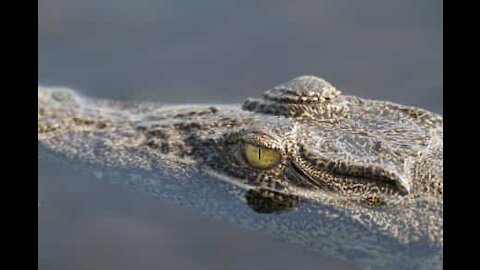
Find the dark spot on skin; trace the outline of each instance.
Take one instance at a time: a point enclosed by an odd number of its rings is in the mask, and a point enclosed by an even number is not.
[[[164,140],[168,140],[169,138],[168,134],[163,130],[159,129],[155,129],[157,130],[151,130],[147,132],[146,136],[149,138],[158,138]]]
[[[77,125],[91,125],[95,123],[93,120],[79,118],[75,117],[76,118],[72,118],[73,122]]]
[[[364,204],[370,206],[382,206],[386,204],[387,203],[383,200],[377,197],[366,197],[368,198],[364,198],[360,201]]]
[[[102,122],[98,123],[97,123],[96,127],[99,129],[103,129],[107,127],[107,124]]]
[[[381,150],[382,146],[381,142],[380,141],[376,141],[373,147],[373,150],[379,152]]]
[[[161,143],[161,149],[162,153],[167,154],[169,151],[169,144],[165,142]]]
[[[297,207],[300,203],[299,197],[292,195],[287,195],[282,193],[264,189],[260,188],[256,188],[248,191],[245,196],[248,206],[253,210],[258,213],[268,214],[285,212],[290,211]]]
[[[192,123],[181,123],[175,124],[175,126],[176,128],[181,130],[188,131],[195,129],[199,129],[204,128],[199,123],[195,123],[196,122]]]

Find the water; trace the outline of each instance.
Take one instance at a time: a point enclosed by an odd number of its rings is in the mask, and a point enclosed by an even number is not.
[[[346,93],[371,98],[382,99],[423,107],[438,113],[443,113],[442,1],[276,1],[274,6],[258,1],[209,1],[97,0],[75,1],[40,0],[39,5],[39,84],[71,86],[86,95],[123,99],[143,99],[169,103],[241,103],[246,96],[258,96],[266,89],[301,74],[310,74],[324,77]],[[322,269],[354,269],[348,263],[324,259],[293,246],[275,241],[267,236],[240,229],[230,224],[212,220],[154,198],[100,182],[60,165],[39,160],[39,214],[38,225],[39,269]]]

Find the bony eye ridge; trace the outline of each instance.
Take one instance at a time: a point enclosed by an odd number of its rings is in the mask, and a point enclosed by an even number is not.
[[[245,158],[249,165],[255,168],[260,169],[268,169],[276,165],[280,162],[280,158],[281,154],[280,151],[270,149],[256,145],[246,143],[243,150]]]

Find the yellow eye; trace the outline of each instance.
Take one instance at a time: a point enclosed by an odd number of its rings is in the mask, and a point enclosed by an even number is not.
[[[271,150],[266,148],[250,144],[244,144],[244,155],[248,163],[253,167],[260,169],[266,169],[270,168],[274,166],[280,162],[280,152],[275,150]]]

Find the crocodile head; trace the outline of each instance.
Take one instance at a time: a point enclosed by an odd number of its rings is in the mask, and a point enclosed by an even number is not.
[[[262,99],[248,99],[241,105],[207,105],[163,106],[147,102],[126,102],[90,99],[82,97],[67,89],[39,88],[38,140],[40,145],[71,160],[79,160],[97,167],[134,169],[156,175],[161,171],[163,176],[178,179],[178,184],[200,179],[213,179],[243,190],[239,198],[257,213],[289,213],[301,207],[302,202],[314,204],[315,216],[307,218],[313,223],[312,235],[322,235],[322,239],[316,245],[324,251],[347,254],[352,245],[364,255],[381,254],[395,256],[382,242],[442,248],[443,244],[443,121],[441,116],[421,109],[382,101],[369,100],[345,95],[325,80],[311,76],[302,76],[266,91]],[[297,227],[280,232],[301,237]],[[302,225],[307,220],[297,220]]]
[[[194,152],[211,174],[248,187],[247,201],[254,211],[268,213],[289,210],[297,206],[305,198],[375,206],[407,202],[414,194],[416,166],[438,141],[438,133],[443,123],[439,116],[419,109],[383,102],[363,100],[355,97],[340,95],[340,91],[324,80],[311,76],[301,76],[265,92],[263,99],[248,99],[243,105],[243,110],[252,113],[242,114],[242,120],[229,119],[228,128],[220,128],[213,131],[202,125],[196,125],[199,130],[189,133],[189,144],[194,147]],[[438,189],[427,191],[435,194],[442,191]],[[198,131],[207,128],[206,132]]]

